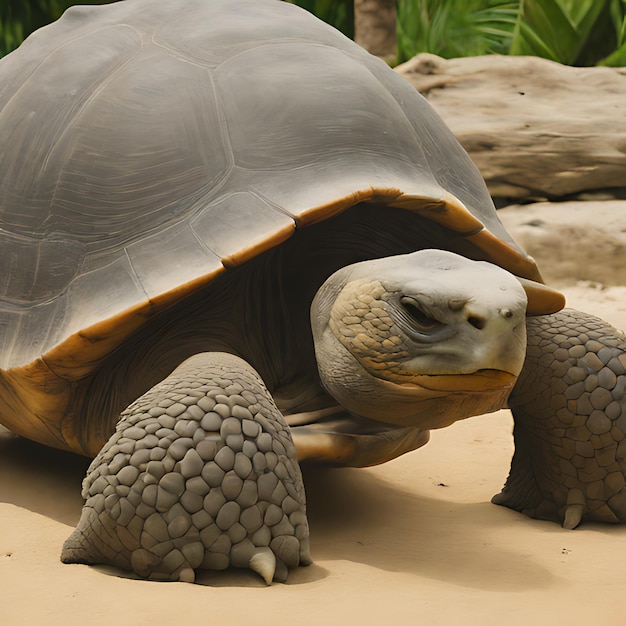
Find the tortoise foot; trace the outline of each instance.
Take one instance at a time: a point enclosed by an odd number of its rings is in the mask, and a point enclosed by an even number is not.
[[[253,569],[268,585],[274,580],[285,580],[288,568],[310,563],[304,489],[289,429],[257,374],[242,359],[226,354],[207,353],[192,357],[123,412],[114,434],[91,464],[83,484],[83,496],[86,500],[79,524],[64,546],[60,560],[66,563],[108,563],[133,572],[142,578],[194,582],[196,569],[221,570],[231,566]]]
[[[528,318],[528,352],[523,371],[509,401],[515,421],[515,451],[508,480],[502,491],[493,501],[537,518],[559,521],[567,528],[575,528],[581,521],[626,522],[626,342],[623,333],[598,318],[574,310],[565,310],[557,314]]]

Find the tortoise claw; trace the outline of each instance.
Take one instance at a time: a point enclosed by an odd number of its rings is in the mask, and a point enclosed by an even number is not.
[[[277,562],[274,553],[268,548],[259,548],[252,556],[250,559],[249,568],[261,576],[267,585],[271,584],[275,575]]]
[[[567,506],[565,512],[564,520],[562,526],[567,529],[571,530],[576,528],[580,523],[582,519],[584,511],[584,505],[580,504],[575,504]]]

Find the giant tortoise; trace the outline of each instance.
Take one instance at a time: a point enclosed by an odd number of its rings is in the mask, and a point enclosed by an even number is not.
[[[248,566],[269,582],[284,579],[289,568],[310,562],[304,491],[298,461],[358,467],[382,463],[427,443],[429,430],[507,406],[513,410],[515,449],[510,476],[496,502],[538,518],[558,520],[571,529],[582,520],[625,521],[626,345],[623,335],[598,318],[563,308],[563,296],[544,285],[535,264],[503,229],[479,172],[428,103],[382,62],[300,8],[277,0],[127,0],[104,7],[74,7],[0,62],[0,290],[0,421],[15,433],[47,445],[94,457],[82,488],[86,502],[77,528],[62,548],[63,562],[112,564],[146,578],[193,581],[197,570]]]

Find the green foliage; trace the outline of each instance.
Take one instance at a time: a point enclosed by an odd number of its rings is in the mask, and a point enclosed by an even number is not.
[[[494,53],[541,56],[564,64],[581,65],[626,65],[626,0],[518,0],[505,3],[497,0],[398,0],[398,35],[399,61],[403,61],[420,52],[431,52],[447,58]]]
[[[518,17],[509,52],[516,55],[532,55],[547,58],[561,63],[575,65],[588,65],[595,64],[616,48],[615,33],[612,22],[612,11],[623,15],[623,3],[619,0],[541,0],[521,0]]]
[[[459,56],[468,56],[492,53],[506,53],[517,18],[517,2],[505,2],[494,0],[398,0],[398,62],[405,61],[419,52],[429,52],[448,58]]]
[[[322,20],[338,29],[350,38],[354,38],[354,5],[353,0],[285,0],[291,3],[296,4],[312,13]]]
[[[598,64],[612,66],[626,66],[626,0],[611,0],[609,9],[610,15],[610,21],[615,37],[615,45],[613,51],[608,54],[604,59],[600,60]]]
[[[105,4],[108,0],[0,0],[0,57],[6,54],[17,47],[25,37],[35,30],[59,18],[66,9],[75,4]]]

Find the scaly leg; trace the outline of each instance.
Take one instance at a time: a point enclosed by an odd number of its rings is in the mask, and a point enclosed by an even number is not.
[[[575,528],[583,519],[608,522],[626,522],[626,341],[624,334],[600,319],[574,310],[565,310],[556,314],[528,318],[528,349],[524,368],[508,402],[515,420],[514,432],[515,450],[508,479],[502,491],[493,501],[537,518],[559,521],[567,528]]]
[[[61,558],[64,563],[109,563],[145,578],[194,582],[197,569],[221,570],[231,566],[252,568],[269,584],[274,580],[285,580],[288,568],[310,563],[304,489],[294,446],[286,423],[256,372],[245,361],[225,353],[203,353],[190,358],[123,412],[115,432],[91,465],[83,484],[84,509],[76,530],[65,543]]]

